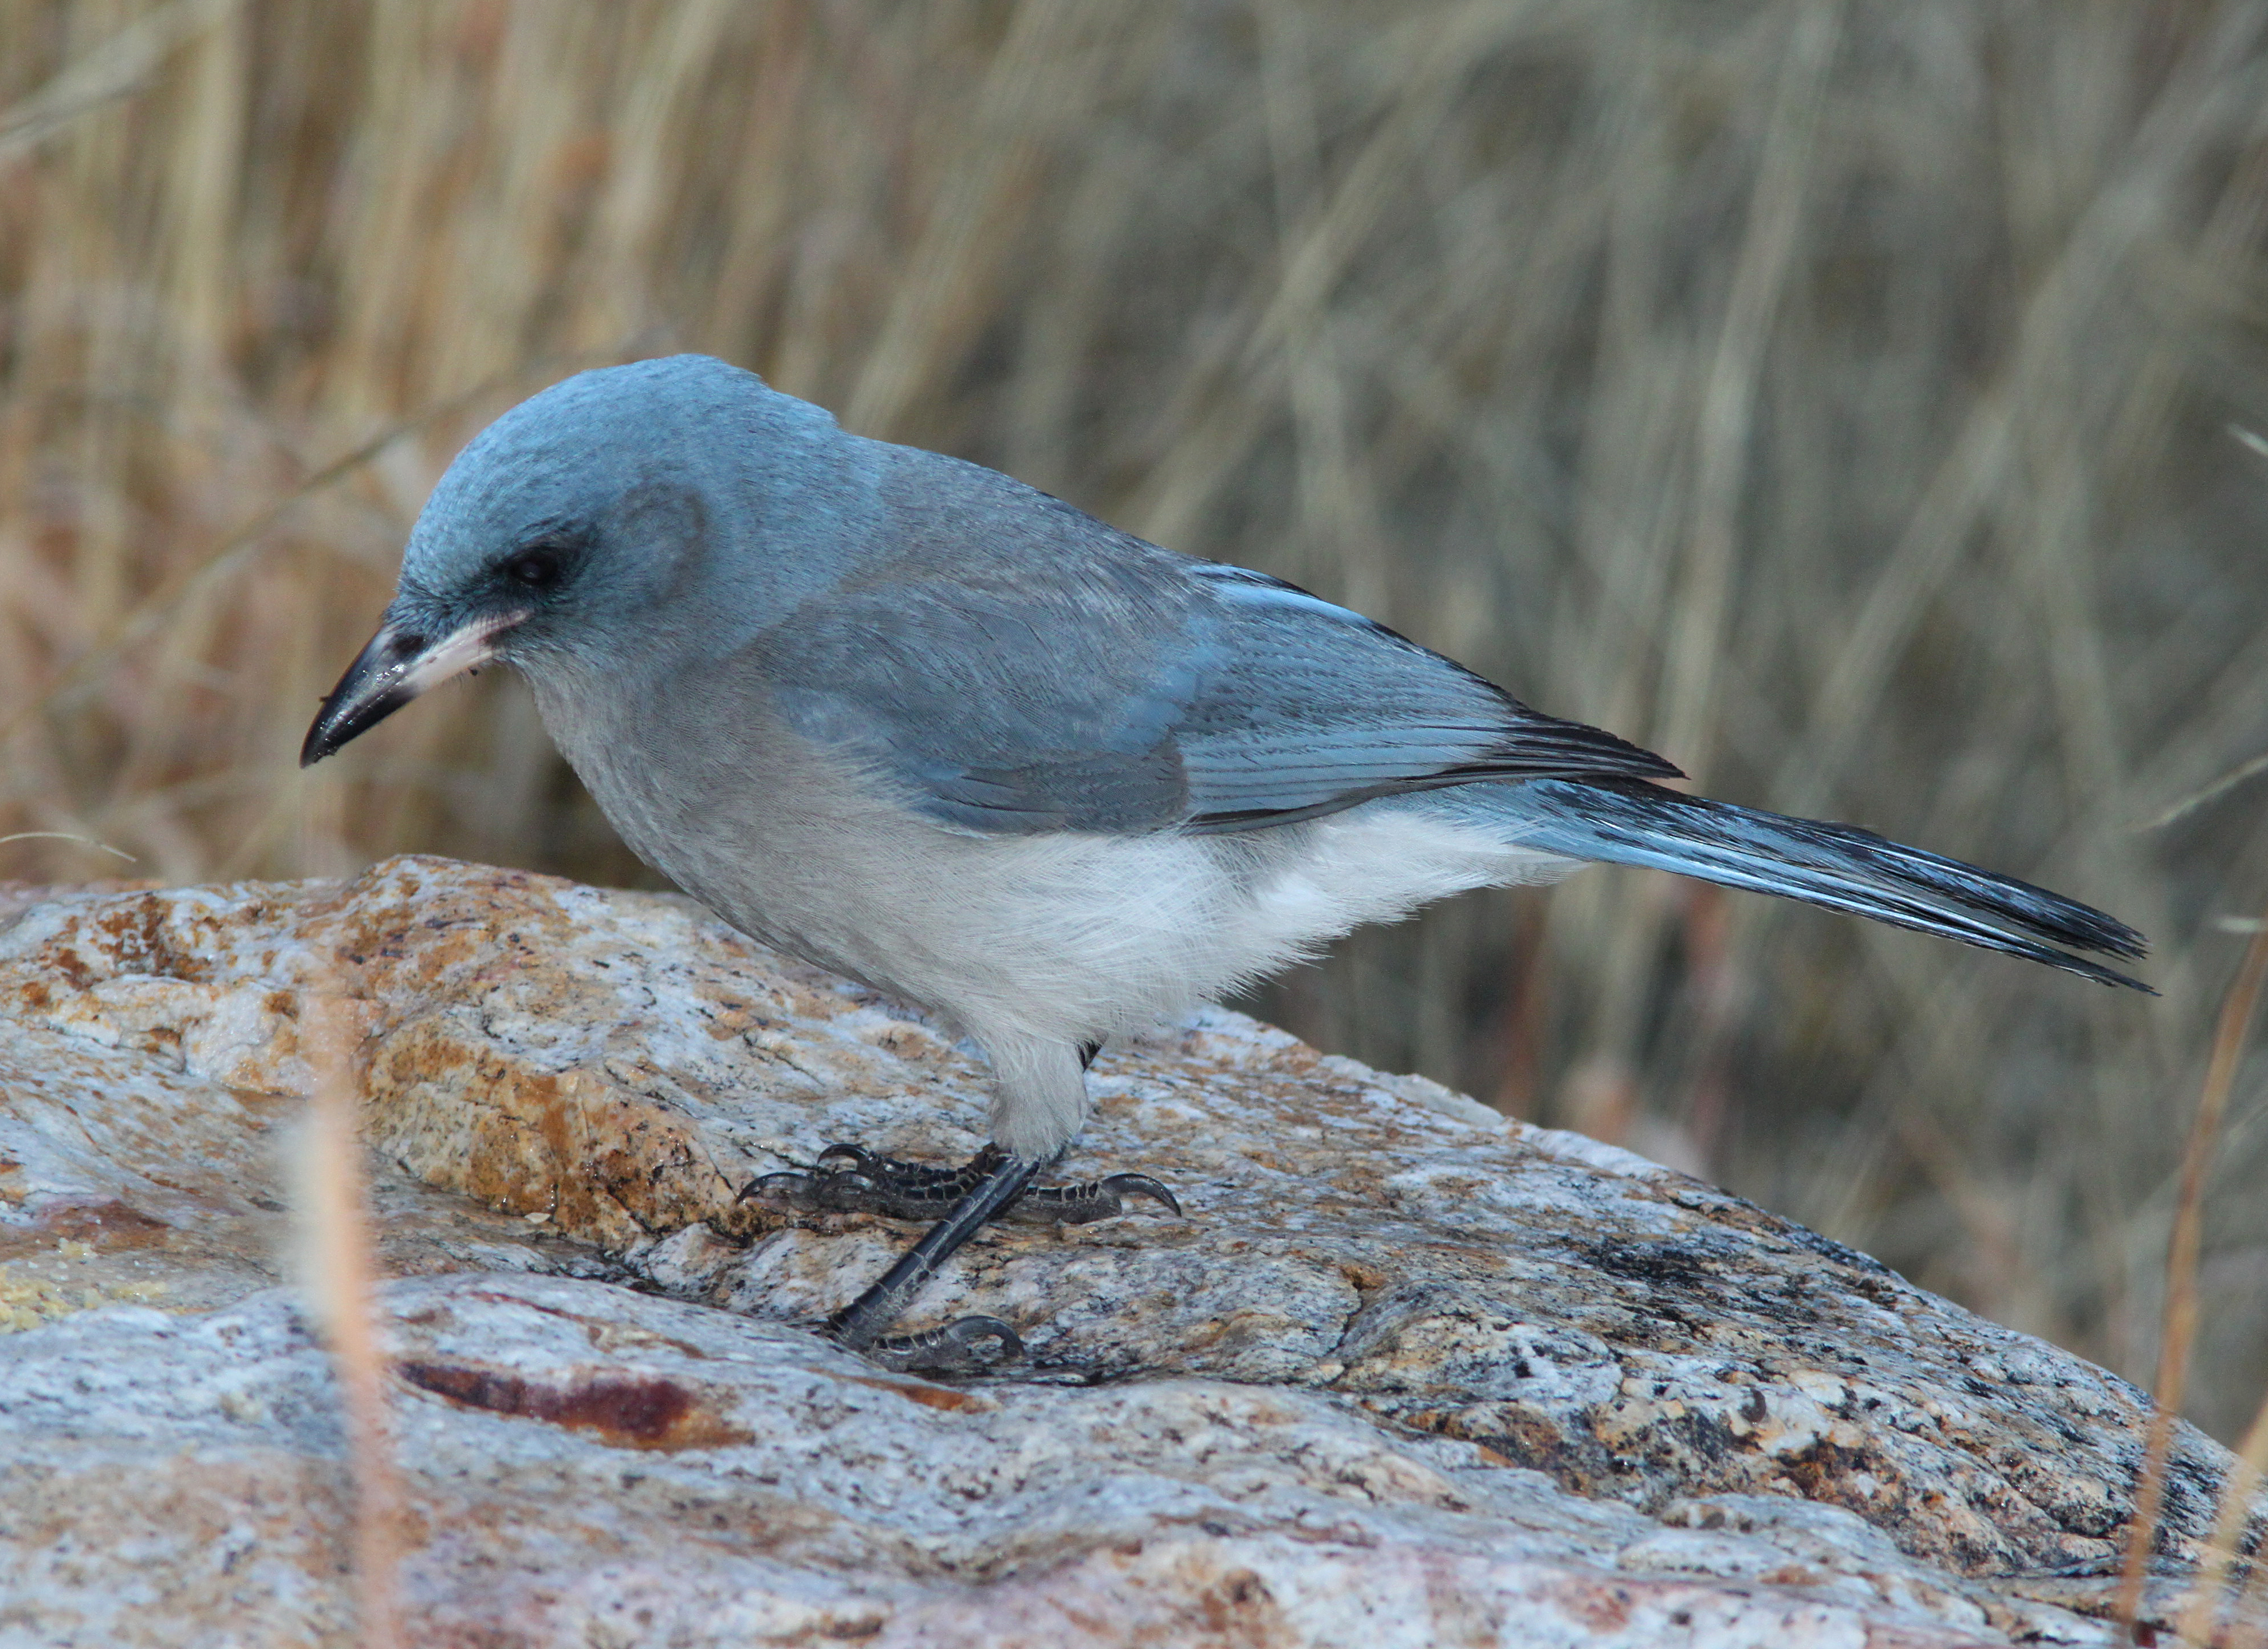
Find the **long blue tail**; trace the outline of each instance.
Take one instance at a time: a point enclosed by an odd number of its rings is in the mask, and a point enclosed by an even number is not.
[[[1638,780],[1572,781],[1543,778],[1513,785],[1475,785],[1453,794],[1482,806],[1524,846],[1580,859],[1657,867],[1724,885],[1783,896],[2021,956],[2104,983],[2149,991],[2150,986],[2069,950],[2139,959],[2147,949],[2145,936],[2103,913],[2034,886],[1902,844],[1855,827],[1797,819],[1687,796]]]

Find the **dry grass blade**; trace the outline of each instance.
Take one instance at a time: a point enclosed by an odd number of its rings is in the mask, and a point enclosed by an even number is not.
[[[2244,1434],[2223,1490],[2213,1534],[2177,1629],[2180,1641],[2203,1649],[2213,1642],[2224,1588],[2250,1518],[2252,1505],[2268,1468],[2268,1400],[2264,1400]],[[2257,1586],[2261,1565],[2256,1551],[2249,1581],[2234,1601],[2235,1624],[2241,1631],[2246,1621],[2246,1609]],[[2268,1641],[2268,1626],[2264,1626],[2253,1641]],[[2242,1649],[2233,1639],[2228,1649]]]
[[[310,993],[304,1002],[302,1028],[316,1079],[306,1123],[297,1210],[303,1250],[300,1257],[311,1307],[327,1331],[343,1408],[352,1483],[352,1561],[359,1642],[364,1649],[396,1649],[401,1643],[397,1579],[403,1500],[387,1415],[387,1361],[378,1336],[375,1255],[363,1181],[350,1024],[342,1002]]]
[[[2268,755],[2262,755],[2243,762],[2186,796],[2150,820],[2142,828],[2147,830],[2160,829],[2176,822],[2250,779],[2268,771]]]
[[[51,831],[23,831],[0,836],[0,845],[27,840],[55,840],[70,841],[112,856],[128,863],[136,863],[134,856],[96,839],[67,832]]]
[[[2132,1632],[2135,1625],[2148,1562],[2154,1543],[2176,1424],[2181,1413],[2198,1314],[2198,1278],[2205,1186],[2268,960],[2268,925],[2253,937],[2223,1004],[2198,1103],[2184,1151],[2167,1264],[2167,1294],[2156,1380],[2152,1388],[2154,1407],[2113,1616]]]
[[[61,72],[33,95],[0,112],[0,162],[35,145],[80,117],[140,90],[148,84],[171,52],[220,19],[243,0],[169,0],[168,4],[130,25]]]
[[[1749,460],[1755,401],[1771,329],[1797,247],[1828,73],[1841,32],[1840,6],[1822,4],[1804,8],[1786,43],[1740,253],[1733,271],[1723,320],[1698,409],[1691,524],[1675,621],[1668,643],[1656,739],[1697,782],[1707,778],[1710,739],[1721,722],[1721,674],[1727,664],[1742,475]]]

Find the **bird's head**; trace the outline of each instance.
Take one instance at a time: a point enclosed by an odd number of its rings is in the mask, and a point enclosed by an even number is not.
[[[804,534],[792,556],[764,529],[821,480],[840,486],[848,468],[836,448],[848,440],[822,409],[769,389],[756,376],[704,356],[680,356],[580,373],[519,404],[483,431],[453,462],[423,509],[407,548],[396,593],[378,629],[324,702],[301,750],[303,768],[331,754],[430,688],[490,661],[510,663],[533,675],[571,665],[585,678],[622,679],[644,662],[733,643],[804,593],[829,557]]]

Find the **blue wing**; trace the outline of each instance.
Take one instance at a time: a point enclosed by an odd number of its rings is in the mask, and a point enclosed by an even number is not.
[[[1239,830],[1321,815],[1381,794],[1505,777],[1675,777],[1670,764],[1604,732],[1537,714],[1464,668],[1352,612],[1265,575],[1165,552],[1051,501],[1051,555],[1029,543],[874,566],[766,636],[756,659],[778,711],[796,732],[863,763],[939,821],[977,832]]]
[[[1378,623],[1278,579],[1219,563],[1190,563],[1186,575],[1203,590],[1219,656],[1175,731],[1189,785],[1189,826],[1201,830],[1249,828],[1325,813],[1381,794],[1500,777],[1679,777],[1673,765],[1604,731],[1538,714],[1480,677]]]

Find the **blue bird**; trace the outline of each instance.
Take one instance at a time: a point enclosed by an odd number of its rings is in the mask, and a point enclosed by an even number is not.
[[[551,736],[628,845],[742,932],[929,1009],[983,1048],[995,1073],[988,1149],[962,1168],[923,1167],[836,1146],[808,1174],[770,1176],[750,1189],[819,1206],[942,1217],[895,1268],[830,1323],[842,1343],[904,1367],[977,1367],[1020,1350],[1007,1324],[973,1317],[918,1336],[885,1334],[938,1267],[984,1222],[1022,1201],[1064,1220],[1101,1217],[1145,1195],[1179,1212],[1166,1188],[1138,1174],[1069,1188],[1035,1184],[1087,1118],[1085,1067],[1103,1041],[1259,980],[1352,929],[1470,887],[1550,881],[1592,861],[1646,865],[1816,904],[2022,956],[2105,983],[2147,988],[2080,953],[2139,957],[2143,936],[2084,904],[1852,828],[1778,816],[1664,789],[1675,768],[1609,732],[1540,714],[1448,659],[1282,580],[1157,548],[987,467],[845,433],[828,413],[714,358],[686,355],[578,374],[505,413],[457,457],[421,513],[380,628],[325,701],[301,753],[313,764],[443,679],[494,659],[523,673]]]

